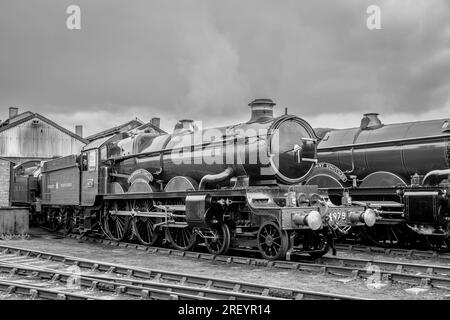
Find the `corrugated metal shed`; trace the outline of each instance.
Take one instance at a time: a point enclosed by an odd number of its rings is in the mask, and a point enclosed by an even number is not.
[[[87,142],[87,141],[74,133],[60,126],[48,119],[36,113],[25,112],[4,122],[0,127],[0,156],[11,160],[17,163],[26,159],[45,159],[79,153],[81,149]]]

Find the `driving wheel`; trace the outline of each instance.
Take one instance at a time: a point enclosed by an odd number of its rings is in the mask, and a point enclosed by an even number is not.
[[[132,220],[132,224],[133,232],[139,242],[145,245],[152,245],[156,243],[159,238],[159,234],[155,228],[155,224],[159,222],[157,221],[162,219],[159,218],[140,216],[134,216]],[[132,209],[137,212],[150,212],[153,206],[150,201],[142,200],[137,200],[132,203],[131,206]]]
[[[197,236],[195,232],[194,233],[193,228],[187,226],[173,227],[166,227],[166,237],[168,241],[172,244],[172,246],[179,250],[190,250],[196,244]]]
[[[127,235],[130,229],[130,215],[120,215],[119,211],[128,211],[126,203],[122,201],[113,201],[110,206],[106,206],[106,211],[104,214],[104,229],[106,234],[111,240],[118,241],[122,241]]]

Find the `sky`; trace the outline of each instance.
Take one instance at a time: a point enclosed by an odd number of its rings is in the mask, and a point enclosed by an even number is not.
[[[160,116],[162,128],[170,132],[177,120],[188,118],[201,121],[204,128],[247,121],[250,116],[248,103],[255,98],[272,98],[276,103],[275,116],[287,111],[305,119],[315,127],[341,128],[358,126],[363,112],[379,112],[381,121],[388,123],[450,117],[450,0],[305,0],[169,0],[1,0],[0,5],[0,119],[6,119],[10,106],[39,113],[73,131],[76,124],[83,124],[85,136],[136,118],[146,121]],[[81,30],[70,30],[66,27],[67,7],[74,4],[81,8]],[[369,30],[366,24],[368,18],[367,7],[374,4],[381,9],[381,29]]]

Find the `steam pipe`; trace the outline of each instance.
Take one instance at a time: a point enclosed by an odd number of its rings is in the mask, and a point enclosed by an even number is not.
[[[383,126],[382,122],[377,118],[378,114],[376,113],[366,113],[361,120],[361,122],[360,126],[355,134],[353,138],[353,141],[351,149],[351,156],[352,166],[351,170],[349,170],[345,171],[346,174],[350,174],[354,172],[355,168],[354,157],[354,146],[356,142],[356,141],[363,130],[370,130],[377,129]]]
[[[204,190],[206,186],[207,185],[213,183],[217,183],[225,180],[231,178],[234,172],[233,168],[229,167],[227,169],[220,173],[216,174],[210,174],[203,176],[203,177],[200,182],[199,186],[199,190]]]
[[[354,172],[355,168],[354,159],[354,145],[357,139],[362,131],[361,127],[360,127],[355,134],[353,138],[353,141],[351,151],[351,160],[352,166],[351,170],[346,170],[345,172],[346,174],[350,174]]]

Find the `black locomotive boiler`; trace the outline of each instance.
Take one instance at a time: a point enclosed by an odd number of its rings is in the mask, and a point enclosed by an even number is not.
[[[318,165],[307,180],[307,184],[317,185],[328,190],[332,201],[338,204],[347,203],[350,198],[355,203],[363,203],[377,210],[379,217],[376,227],[369,229],[365,228],[361,229],[365,238],[381,246],[394,246],[407,245],[417,240],[424,240],[434,249],[445,251],[449,249],[450,221],[450,210],[448,197],[450,166],[450,132],[449,119],[443,119],[392,124],[386,125],[381,122],[376,113],[364,114],[359,127],[339,130],[321,130],[322,138],[318,146]]]
[[[133,238],[146,245],[155,245],[165,242],[178,249],[189,250],[201,241],[211,253],[224,254],[231,247],[247,247],[258,248],[264,258],[278,259],[300,252],[319,257],[326,253],[332,244],[333,230],[346,229],[355,225],[373,225],[375,216],[374,210],[359,205],[337,206],[329,205],[316,186],[301,185],[311,173],[316,163],[316,137],[314,131],[306,121],[294,115],[273,116],[274,103],[267,99],[258,99],[249,104],[252,112],[250,120],[244,123],[199,131],[191,120],[182,120],[177,124],[173,133],[164,135],[141,131],[122,134],[98,139],[85,146],[80,155],[74,155],[45,162],[40,168],[41,198],[36,201],[35,211],[42,223],[52,227],[81,232],[100,230],[113,240],[120,241]]]

